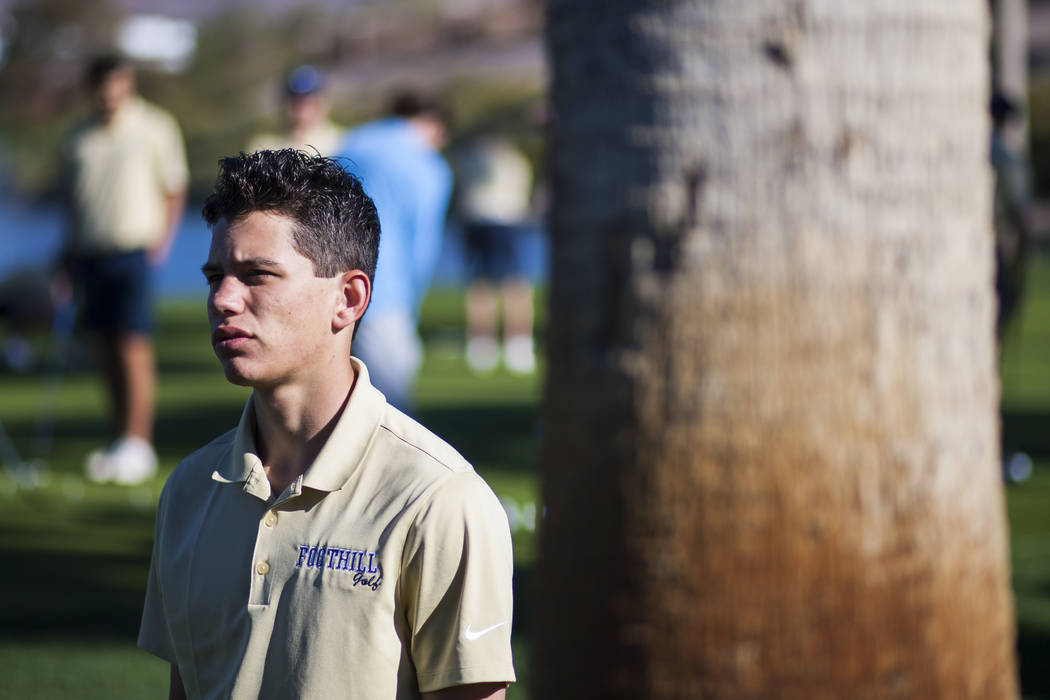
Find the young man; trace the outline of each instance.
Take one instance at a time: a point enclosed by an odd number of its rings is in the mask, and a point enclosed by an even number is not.
[[[63,257],[64,266],[78,286],[84,324],[95,335],[97,354],[109,400],[115,440],[108,449],[90,454],[86,467],[90,479],[130,484],[151,478],[156,471],[156,457],[152,445],[156,375],[153,343],[152,279],[155,267],[166,261],[184,209],[188,172],[181,132],[171,115],[137,96],[131,66],[118,55],[103,55],[91,64],[87,77],[94,105],[92,116],[74,130],[68,142],[63,166],[70,224]]]
[[[455,450],[396,409],[370,384],[368,368],[350,354],[354,329],[369,303],[379,240],[378,214],[359,182],[331,160],[285,149],[223,159],[215,191],[205,203],[203,215],[214,231],[204,272],[209,285],[208,309],[213,346],[229,382],[254,388],[238,426],[184,460],[166,483],[158,509],[155,542],[139,646],[171,662],[172,697],[293,698],[501,698],[514,676],[510,651],[512,554],[507,519],[492,491]]]

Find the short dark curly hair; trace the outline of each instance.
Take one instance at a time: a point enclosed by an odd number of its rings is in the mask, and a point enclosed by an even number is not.
[[[97,55],[90,61],[85,74],[85,81],[90,89],[97,89],[111,73],[123,70],[131,70],[132,66],[129,60],[119,53],[110,52]]]
[[[203,205],[202,216],[211,227],[223,218],[229,223],[257,211],[283,214],[294,221],[293,246],[313,263],[314,273],[319,277],[331,277],[347,270],[360,269],[373,282],[379,246],[380,226],[376,207],[356,177],[347,172],[333,159],[292,149],[258,151],[220,159],[215,188]]]

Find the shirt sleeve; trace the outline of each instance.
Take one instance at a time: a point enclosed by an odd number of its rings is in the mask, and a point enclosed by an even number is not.
[[[157,151],[161,182],[166,193],[170,195],[184,191],[188,185],[189,174],[184,142],[178,124],[172,116],[165,114],[161,123],[163,127],[158,130]]]
[[[410,650],[421,693],[472,683],[515,681],[511,649],[513,555],[508,521],[502,506],[484,481],[473,472],[455,475],[439,488],[427,506],[422,510],[408,538],[401,584],[401,594],[411,635]]]
[[[176,656],[164,609],[163,594],[158,573],[158,562],[163,526],[164,505],[166,501],[162,492],[161,502],[158,506],[154,542],[142,619],[137,643],[140,648],[172,663],[176,663]]]

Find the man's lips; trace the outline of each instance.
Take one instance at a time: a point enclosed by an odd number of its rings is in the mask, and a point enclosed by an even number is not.
[[[213,346],[217,349],[232,349],[241,345],[251,338],[251,334],[237,327],[225,326],[216,328],[212,333],[212,340]]]

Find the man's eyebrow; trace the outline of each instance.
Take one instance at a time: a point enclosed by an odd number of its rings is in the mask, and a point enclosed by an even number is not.
[[[233,267],[242,268],[252,267],[275,268],[280,269],[283,267],[281,263],[274,259],[263,257],[257,257],[234,261]],[[222,268],[220,264],[212,262],[207,262],[202,265],[201,270],[204,275],[221,272]]]
[[[281,268],[282,266],[280,262],[274,259],[263,257],[256,257],[237,261],[233,264],[237,267],[258,267]]]

